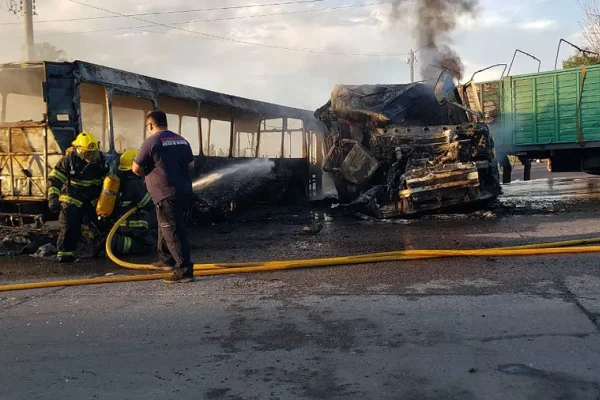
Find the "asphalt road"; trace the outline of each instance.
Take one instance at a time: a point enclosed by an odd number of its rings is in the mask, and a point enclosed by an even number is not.
[[[209,278],[174,287],[152,282],[0,293],[0,399],[422,399],[600,399],[600,263],[594,253],[565,256],[538,256],[515,258],[453,258],[337,267]],[[338,209],[322,210],[287,209],[285,213],[264,210],[232,221],[196,228],[193,238],[195,262],[306,258],[412,248],[477,248],[598,236],[600,217],[598,213],[599,181],[592,177],[576,175],[506,185],[503,198],[493,211],[455,212],[420,219],[376,222],[343,215]],[[1,283],[125,272],[102,260],[88,260],[64,268],[42,258],[4,258],[0,262]],[[316,235],[301,234],[301,227],[317,220],[324,228]]]

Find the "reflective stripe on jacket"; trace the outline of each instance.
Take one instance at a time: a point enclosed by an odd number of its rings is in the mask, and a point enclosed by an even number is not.
[[[99,197],[102,185],[102,180],[104,176],[108,171],[106,167],[104,157],[100,152],[99,160],[89,163],[79,157],[75,151],[68,151],[56,165],[49,175],[49,182],[48,195],[61,195],[59,199],[64,199],[65,202],[76,205],[80,207],[83,201],[92,201]]]

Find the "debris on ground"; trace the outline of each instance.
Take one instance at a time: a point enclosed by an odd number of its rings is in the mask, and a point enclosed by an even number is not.
[[[307,251],[308,250],[319,250],[323,245],[323,244],[319,242],[315,242],[311,243],[306,241],[299,241],[294,244],[294,247],[297,247],[298,249]]]
[[[48,237],[43,234],[32,232],[34,231],[25,231],[11,228],[3,232],[2,239],[0,243],[0,256],[12,256],[17,255],[32,254],[36,252],[40,246],[48,242]]]
[[[302,227],[301,230],[302,233],[307,234],[315,235],[319,233],[320,233],[323,228],[323,225],[319,224],[312,224],[314,225],[306,226]]]
[[[41,229],[28,229],[20,227],[12,227],[0,228],[0,256],[5,256],[28,255],[38,257],[49,257],[57,253],[56,244],[60,230],[58,225],[47,224],[49,225]],[[97,229],[84,223],[82,226],[82,236],[78,248],[78,253],[87,256],[95,248],[94,245],[100,237]]]
[[[51,243],[47,243],[47,244],[40,246],[36,252],[31,256],[36,257],[50,257],[56,254],[57,254],[57,249],[55,245]]]
[[[491,219],[496,218],[496,214],[491,211],[479,210],[472,213],[473,216],[484,219]]]

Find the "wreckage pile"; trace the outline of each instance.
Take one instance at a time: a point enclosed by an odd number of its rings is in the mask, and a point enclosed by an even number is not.
[[[328,126],[325,145],[328,152],[324,164],[324,170],[332,174],[340,200],[362,212],[381,218],[394,217],[495,198],[500,192],[493,140],[486,124],[470,121],[466,112],[451,103],[459,101],[457,96],[442,105],[438,104],[433,89],[429,85],[417,83],[408,85],[336,86],[329,102],[314,114]]]

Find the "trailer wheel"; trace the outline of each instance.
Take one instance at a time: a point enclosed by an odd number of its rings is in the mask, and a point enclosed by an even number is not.
[[[582,156],[574,157],[562,157],[551,157],[550,160],[551,168],[551,172],[555,173],[558,172],[577,172],[582,171]]]

